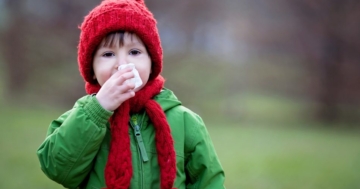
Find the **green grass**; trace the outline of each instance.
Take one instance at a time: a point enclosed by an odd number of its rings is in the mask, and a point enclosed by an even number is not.
[[[360,181],[358,177],[360,173],[360,141],[359,132],[351,132],[332,130],[312,129],[308,127],[288,128],[247,125],[228,125],[224,123],[213,125],[208,122],[208,128],[221,161],[226,173],[226,187],[232,189],[242,188],[251,189],[271,189],[288,188],[311,189],[326,188],[345,189],[360,188]],[[42,172],[35,153],[38,147],[44,139],[47,127],[51,120],[59,116],[62,111],[42,108],[20,108],[2,105],[0,112],[0,142],[1,146],[0,167],[0,188],[15,189],[29,188],[44,189],[50,188],[54,189],[62,187],[48,179]]]
[[[255,189],[267,189],[294,188],[305,189],[332,188],[336,189],[355,188],[360,188],[360,181],[358,177],[360,173],[360,143],[359,132],[349,132],[330,130],[303,128],[277,128],[246,126],[241,127],[213,125],[209,128],[213,141],[226,173],[226,187],[232,189],[240,188]]]
[[[1,146],[0,167],[0,177],[2,181],[0,183],[0,188],[17,189],[37,188],[35,189],[64,188],[59,185],[47,179],[40,169],[40,166],[36,154],[36,150],[45,138],[47,127],[51,120],[57,117],[61,113],[52,110],[36,109],[24,109],[7,106],[6,107],[2,106],[0,110],[0,121],[1,125],[0,130],[0,142]]]

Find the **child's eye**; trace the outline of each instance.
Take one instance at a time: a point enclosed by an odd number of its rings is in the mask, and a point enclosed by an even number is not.
[[[110,52],[106,52],[101,56],[106,57],[110,57],[115,56],[114,53]]]
[[[130,50],[129,54],[132,55],[138,55],[142,53],[138,50],[134,49],[132,50]]]

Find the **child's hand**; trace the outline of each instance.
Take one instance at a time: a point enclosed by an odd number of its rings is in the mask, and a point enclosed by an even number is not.
[[[97,99],[102,107],[107,110],[112,111],[113,111],[119,107],[123,102],[135,96],[134,87],[135,87],[134,83],[130,82],[125,82],[125,81],[134,77],[134,75],[131,68],[126,68],[115,73],[104,83],[99,91],[96,96]]]

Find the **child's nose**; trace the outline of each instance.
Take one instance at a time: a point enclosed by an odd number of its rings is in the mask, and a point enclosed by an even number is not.
[[[126,59],[122,59],[118,60],[118,61],[116,65],[116,69],[122,65],[124,65],[128,63]]]

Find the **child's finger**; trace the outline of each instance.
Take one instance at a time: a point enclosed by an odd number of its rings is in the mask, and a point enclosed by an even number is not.
[[[109,79],[109,80],[113,80],[113,79],[117,80],[120,76],[126,73],[128,73],[132,72],[131,68],[127,68],[117,71],[113,74],[112,75]]]
[[[126,82],[128,83],[124,83],[123,85],[119,86],[120,93],[124,94],[125,93],[129,91],[133,91],[135,87],[135,84],[130,82]]]
[[[132,72],[125,72],[127,73],[123,73],[123,74],[118,76],[114,78],[114,79],[118,80],[115,82],[119,85],[122,85],[125,81],[129,79],[134,78],[134,73]]]
[[[127,93],[122,93],[124,94],[120,97],[122,98],[121,101],[123,102],[135,96],[135,92],[132,90],[130,91],[125,92]]]
[[[126,69],[122,69],[118,71],[113,75],[116,77],[117,77],[125,73],[133,71],[132,70],[132,68],[128,67],[124,68]]]

